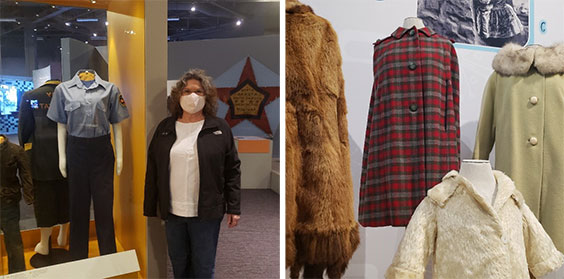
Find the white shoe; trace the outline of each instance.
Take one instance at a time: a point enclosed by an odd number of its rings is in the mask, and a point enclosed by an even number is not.
[[[66,246],[67,242],[67,234],[63,233],[63,232],[62,228],[59,232],[57,239],[57,244],[62,247],[62,246]]]
[[[48,255],[49,253],[49,246],[44,244],[45,243],[39,242],[35,247],[35,252],[42,255]]]

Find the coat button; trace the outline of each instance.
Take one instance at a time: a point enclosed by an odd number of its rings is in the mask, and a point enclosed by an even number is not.
[[[412,112],[416,112],[418,109],[418,108],[417,104],[412,104],[409,106],[409,110]]]
[[[415,62],[410,62],[408,66],[409,69],[411,70],[415,70],[417,67]]]
[[[534,96],[529,99],[529,100],[532,105],[536,105],[538,102],[538,98],[535,96]]]
[[[414,36],[416,32],[413,28],[412,30],[410,30],[409,34],[410,36]]]
[[[529,143],[533,146],[536,146],[538,142],[538,139],[536,137],[532,137],[529,139]]]

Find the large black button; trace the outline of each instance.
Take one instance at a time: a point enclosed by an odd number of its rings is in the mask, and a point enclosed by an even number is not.
[[[417,32],[413,29],[411,30],[410,30],[409,34],[410,36],[414,36],[416,33]]]
[[[412,104],[409,106],[409,110],[412,112],[416,112],[418,109],[418,108],[417,104]]]
[[[417,66],[415,62],[410,62],[408,66],[408,67],[410,70],[414,70],[418,67]]]

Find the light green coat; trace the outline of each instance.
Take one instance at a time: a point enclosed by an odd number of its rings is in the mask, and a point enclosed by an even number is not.
[[[523,195],[526,202],[552,239],[559,250],[564,252],[564,45],[559,45],[548,48],[538,46],[525,48],[511,44],[505,46],[494,58],[493,67],[495,71],[489,79],[484,92],[474,151],[474,159],[487,159],[495,142],[495,168],[504,172],[514,180],[516,187]]]

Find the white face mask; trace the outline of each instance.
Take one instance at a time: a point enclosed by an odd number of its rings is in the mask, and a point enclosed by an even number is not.
[[[197,113],[203,109],[205,105],[205,96],[200,96],[194,93],[191,94],[182,96],[181,96],[180,100],[180,104],[183,110],[191,114]]]

